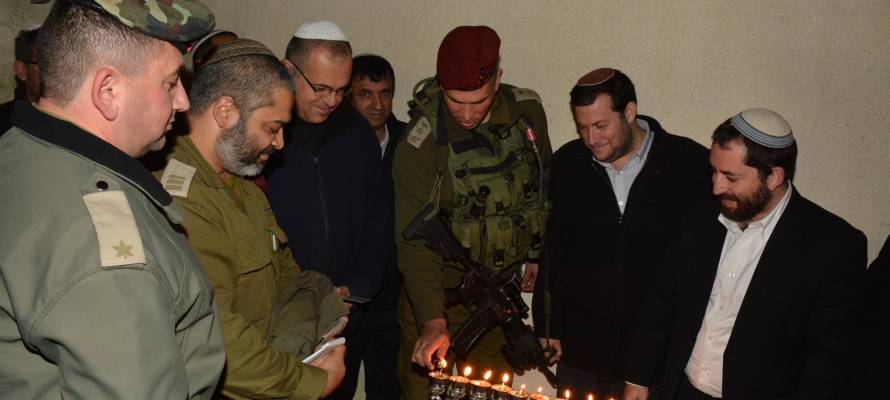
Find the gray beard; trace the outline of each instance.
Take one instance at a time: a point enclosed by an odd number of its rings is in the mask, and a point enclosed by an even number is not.
[[[262,167],[257,162],[262,151],[256,148],[257,146],[249,138],[246,131],[246,125],[242,117],[232,128],[223,130],[216,143],[215,150],[218,158],[220,159],[223,169],[232,174],[243,177],[250,177],[259,175],[262,171]]]

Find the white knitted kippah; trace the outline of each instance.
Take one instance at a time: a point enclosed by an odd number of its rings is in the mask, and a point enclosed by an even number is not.
[[[306,39],[313,39],[335,41],[348,41],[346,34],[334,23],[326,20],[309,22],[302,25],[297,29],[293,36],[297,38]]]
[[[792,145],[795,141],[790,124],[779,114],[771,110],[759,108],[744,111],[731,118],[731,124],[743,135],[755,142],[770,148],[784,148]]]

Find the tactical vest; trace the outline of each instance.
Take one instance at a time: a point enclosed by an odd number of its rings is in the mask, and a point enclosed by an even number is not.
[[[542,197],[541,172],[538,161],[526,136],[528,121],[518,108],[516,93],[528,96],[532,91],[502,84],[499,92],[506,97],[506,105],[514,119],[510,125],[492,125],[487,139],[491,141],[491,146],[469,146],[464,142],[449,143],[447,130],[443,119],[439,118],[440,112],[447,112],[440,104],[440,89],[433,77],[418,83],[414,90],[414,100],[409,103],[411,119],[419,118],[417,124],[428,123],[436,141],[435,156],[439,180],[434,188],[430,200],[438,205],[438,187],[444,173],[450,174],[454,195],[453,201],[454,207],[449,213],[452,231],[463,246],[469,250],[472,258],[497,273],[517,267],[527,259],[538,259],[542,249],[545,214],[545,203]]]

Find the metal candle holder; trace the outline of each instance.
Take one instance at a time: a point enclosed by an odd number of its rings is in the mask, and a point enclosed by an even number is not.
[[[430,378],[429,388],[430,400],[442,400],[441,396],[446,390],[448,386],[449,380],[449,376],[441,371],[435,371],[428,374]]]

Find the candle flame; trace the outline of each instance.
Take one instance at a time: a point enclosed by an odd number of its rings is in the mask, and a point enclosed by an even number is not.
[[[472,372],[472,368],[470,366],[466,366],[464,369],[463,374],[465,377],[469,377],[470,376]]]
[[[492,372],[493,371],[489,370],[485,372],[484,376],[484,380],[488,381],[490,378],[492,374]]]
[[[592,394],[588,394],[587,399],[588,400],[594,400],[594,396]]]
[[[571,398],[571,393],[569,389],[565,390],[564,395],[565,399],[567,399],[567,400]]]
[[[510,376],[508,373],[504,373],[502,377],[502,383],[505,384],[510,381]]]
[[[525,390],[526,388],[526,384],[522,383],[524,384],[521,384],[520,388],[521,390]]]
[[[437,365],[439,369],[445,369],[447,366],[447,361],[444,359],[439,359]]]
[[[542,393],[543,391],[543,389],[540,385],[537,390],[538,393]]]

